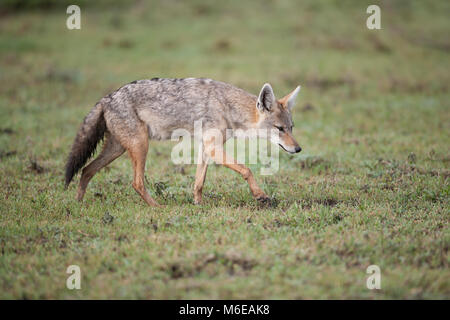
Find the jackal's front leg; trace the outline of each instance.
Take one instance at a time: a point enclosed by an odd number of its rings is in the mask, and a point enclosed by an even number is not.
[[[241,174],[242,177],[246,180],[255,199],[259,201],[264,201],[264,202],[269,200],[269,198],[264,192],[258,185],[250,169],[244,165],[240,164],[227,163],[223,163],[224,166],[229,168]]]
[[[247,181],[251,191],[253,195],[256,200],[265,202],[270,199],[258,185],[250,169],[244,165],[236,163],[234,159],[228,156],[222,148],[213,148],[211,147],[206,149],[207,153],[215,162],[231,169],[237,172]]]
[[[129,140],[126,146],[126,148],[131,158],[134,172],[134,174],[132,186],[148,205],[157,207],[161,207],[149,194],[145,187],[144,182],[145,165],[148,148],[148,135],[146,126],[141,125],[137,128],[135,133]]]
[[[194,188],[194,203],[199,205],[202,201],[202,190],[204,183],[206,175],[208,165],[207,158],[206,160],[202,158],[197,165],[197,169],[196,174]]]

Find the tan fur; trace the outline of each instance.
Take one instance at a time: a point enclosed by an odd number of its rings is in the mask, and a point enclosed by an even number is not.
[[[259,200],[268,200],[267,196],[258,185],[250,169],[231,158],[224,152],[223,145],[226,141],[226,130],[268,129],[281,128],[275,137],[276,143],[292,154],[301,150],[292,135],[292,119],[290,111],[293,102],[292,95],[296,96],[300,87],[277,102],[270,84],[265,84],[258,97],[229,84],[204,78],[170,79],[153,79],[135,81],[122,87],[101,99],[86,117],[76,136],[66,166],[65,182],[67,187],[79,169],[80,170],[95,151],[97,145],[105,136],[106,140],[103,149],[95,160],[83,169],[76,198],[82,200],[89,182],[97,172],[127,151],[132,162],[133,170],[133,187],[146,203],[151,206],[160,206],[147,192],[144,182],[145,163],[148,150],[148,139],[169,139],[173,131],[181,128],[193,133],[195,121],[202,121],[204,132],[211,128],[218,129],[222,134],[223,141],[216,141],[206,137],[202,138],[201,162],[197,165],[194,187],[194,203],[201,203],[203,187],[210,159],[239,173],[247,182],[254,197]]]

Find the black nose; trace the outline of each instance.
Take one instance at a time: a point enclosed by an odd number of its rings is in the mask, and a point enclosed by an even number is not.
[[[295,149],[295,152],[298,153],[303,149],[299,146],[298,145]]]

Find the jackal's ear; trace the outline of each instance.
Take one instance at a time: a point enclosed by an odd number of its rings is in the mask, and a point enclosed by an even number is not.
[[[270,111],[276,99],[271,86],[269,83],[266,83],[262,88],[259,94],[257,102],[257,106],[258,110],[262,112],[266,111]]]
[[[291,110],[295,103],[295,101],[299,92],[301,88],[301,86],[298,86],[296,89],[278,101],[288,109]]]

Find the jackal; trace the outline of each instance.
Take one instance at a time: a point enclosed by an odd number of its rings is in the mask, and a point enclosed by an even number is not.
[[[224,139],[218,144],[204,137],[202,139],[202,159],[197,165],[194,187],[194,200],[197,204],[201,203],[203,186],[209,160],[215,161],[237,172],[246,180],[255,199],[265,202],[270,199],[257,184],[253,175],[249,168],[228,158],[222,147],[226,139],[225,130],[268,129],[277,133],[270,136],[270,140],[289,153],[296,153],[302,151],[292,134],[293,125],[291,111],[297,96],[300,90],[300,86],[281,99],[277,100],[270,84],[264,84],[258,96],[253,95],[241,89],[226,83],[203,78],[171,79],[154,78],[150,80],[138,80],[125,85],[101,99],[85,118],[75,138],[65,169],[65,182],[66,188],[77,172],[83,168],[76,198],[82,200],[89,182],[97,172],[127,151],[131,159],[134,172],[132,186],[148,205],[159,206],[157,202],[150,196],[144,185],[144,173],[149,139],[169,140],[173,131],[180,128],[193,132],[195,122],[201,120],[206,131],[211,128],[220,130]],[[90,164],[82,168],[95,151],[97,144],[105,137],[102,151]]]

